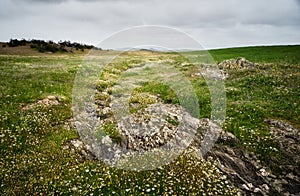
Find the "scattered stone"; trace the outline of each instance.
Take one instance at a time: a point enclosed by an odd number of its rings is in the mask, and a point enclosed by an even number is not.
[[[68,130],[68,131],[75,128],[74,126],[74,122],[72,118],[68,119],[64,122],[63,129]]]
[[[283,121],[272,119],[268,119],[264,121],[270,125],[270,131],[274,138],[276,140],[280,147],[286,154],[291,159],[286,163],[284,164],[285,168],[291,168],[288,172],[290,171],[295,172],[299,175],[300,175],[300,130],[288,123]]]
[[[243,184],[242,187],[242,189],[244,189],[248,191],[250,190],[248,186],[245,184]]]
[[[237,58],[236,63],[239,67],[253,67],[254,65],[255,64],[251,62],[242,57],[238,57],[240,58]]]
[[[50,95],[45,98],[46,99],[38,100],[37,102],[30,104],[27,105],[21,108],[22,111],[30,110],[31,109],[38,106],[50,107],[56,105],[58,105],[63,101],[67,99],[63,96],[58,96]]]
[[[110,137],[108,136],[104,136],[101,141],[104,145],[106,145],[110,146],[112,143],[112,141]]]
[[[76,148],[78,149],[80,146],[80,148],[83,146],[83,142],[79,140],[71,140],[72,145]]]
[[[261,191],[261,189],[257,188],[255,188],[253,192],[256,193],[262,192]]]
[[[81,140],[77,139],[73,139],[64,143],[64,150],[68,150],[72,153],[80,156],[81,158],[90,160],[94,160],[96,159],[94,155],[89,151],[87,147]]]
[[[218,138],[217,143],[221,143],[229,145],[236,145],[240,143],[239,139],[235,137],[232,133],[224,131],[223,129],[220,133],[219,137]]]
[[[224,60],[224,61],[218,64],[219,68],[224,69],[236,69],[249,68],[253,68],[255,64],[247,60],[243,57],[238,57],[240,58],[234,59]]]
[[[269,186],[267,184],[263,184],[261,187],[265,190],[268,191],[269,190]]]
[[[225,72],[223,70],[215,69],[211,68],[211,69],[204,68],[200,68],[199,70],[192,74],[191,73],[191,77],[201,77],[213,79],[219,79],[223,80],[227,78],[229,75]],[[211,66],[209,65],[204,65],[207,66]]]
[[[111,117],[113,115],[112,111],[110,107],[103,107],[102,109],[98,108],[100,109],[97,109],[97,113],[100,118],[104,118],[105,119]]]
[[[263,168],[259,170],[262,176],[266,177],[270,175],[267,171],[266,173],[266,170]]]
[[[52,95],[50,95],[46,97],[48,98],[46,99],[51,100],[57,100],[57,97]]]

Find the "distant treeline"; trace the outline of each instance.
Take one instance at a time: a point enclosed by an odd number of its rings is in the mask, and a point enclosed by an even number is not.
[[[31,48],[36,49],[40,52],[50,52],[54,53],[59,52],[73,52],[74,49],[83,51],[86,49],[97,49],[101,50],[101,48],[97,48],[92,45],[81,44],[79,43],[67,41],[60,41],[57,43],[56,43],[53,41],[48,41],[32,39],[33,40],[20,39],[22,40],[14,39],[10,39],[10,41],[6,44],[10,47],[14,47],[21,46],[30,45]]]

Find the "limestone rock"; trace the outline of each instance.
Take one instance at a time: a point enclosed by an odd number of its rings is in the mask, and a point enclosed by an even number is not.
[[[69,150],[71,153],[79,155],[80,157],[84,159],[95,160],[95,156],[91,153],[86,145],[79,139],[72,139],[72,140],[65,142],[63,147],[65,151],[66,150]]]
[[[109,136],[102,137],[99,141],[92,138],[83,138],[94,142],[90,142],[85,148],[83,143],[78,141],[72,141],[67,143],[66,147],[72,151],[76,152],[86,158],[91,159],[97,157],[110,162],[116,162],[121,157],[125,155],[130,157],[131,152],[147,151],[167,145],[171,149],[178,147],[185,150],[186,153],[193,152],[215,163],[221,172],[237,187],[241,189],[244,194],[249,195],[299,195],[300,191],[299,166],[300,146],[299,131],[300,130],[285,122],[270,119],[265,121],[270,125],[270,130],[276,141],[290,159],[285,162],[278,163],[286,175],[276,175],[269,170],[257,157],[246,150],[240,147],[240,141],[231,133],[225,131],[215,123],[208,119],[198,119],[193,117],[182,108],[178,106],[170,104],[163,104],[159,102],[151,105],[135,113],[123,117],[116,122],[116,126],[122,137],[122,142],[116,145]],[[83,119],[90,118],[93,120],[99,120],[99,125],[103,124],[106,120],[113,120],[111,113],[110,104],[98,104],[102,112],[101,118],[93,113],[94,109],[92,108],[81,114]],[[253,64],[244,59],[239,59],[232,62],[239,67],[251,67]],[[91,123],[83,124],[77,120],[74,125],[83,129],[97,126]],[[102,144],[97,146],[97,142]]]
[[[293,163],[296,163],[293,165],[298,165],[297,172],[299,175],[300,173],[300,167],[299,169],[300,161],[300,130],[293,126],[285,122],[278,120],[270,119],[268,119],[264,121],[270,125],[270,131],[274,138],[278,143],[281,149],[286,152],[287,156],[289,156]]]
[[[217,142],[213,149],[206,154],[205,159],[214,160],[220,170],[225,174],[226,174],[229,180],[238,187],[247,195],[299,195],[300,191],[299,166],[299,130],[288,123],[276,120],[270,119],[265,121],[270,125],[270,130],[281,147],[282,149],[290,158],[286,161],[276,162],[287,175],[275,175],[267,168],[266,168],[256,156],[252,155],[245,150],[235,145],[239,143],[237,138],[233,135],[228,133],[221,133]]]
[[[243,57],[238,57],[240,58],[234,59],[225,60],[218,64],[219,68],[226,69],[234,69],[249,68],[253,68],[255,64],[247,60]]]
[[[61,104],[59,103],[64,101],[67,99],[63,96],[58,96],[50,95],[45,98],[41,100],[38,100],[37,102],[29,104],[21,108],[22,111],[30,110],[31,109],[38,106],[49,107],[56,105],[57,105]]]

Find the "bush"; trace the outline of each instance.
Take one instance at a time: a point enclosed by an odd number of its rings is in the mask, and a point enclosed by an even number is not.
[[[73,49],[80,50],[83,52],[85,49],[89,49],[96,48],[92,45],[89,45],[77,43],[75,42],[71,43],[70,41],[61,41],[57,43],[51,40],[47,41],[41,40],[31,39],[33,40],[29,40],[21,39],[23,40],[14,39],[10,39],[9,43],[8,41],[8,46],[11,47],[23,46],[27,44],[30,44],[30,46],[32,49],[36,49],[40,52],[54,52],[52,53],[61,52],[73,52]],[[3,47],[6,47],[6,45],[3,45]]]
[[[16,39],[10,39],[9,43],[8,41],[8,46],[11,47],[23,46],[27,44],[29,42],[24,39],[20,40]]]

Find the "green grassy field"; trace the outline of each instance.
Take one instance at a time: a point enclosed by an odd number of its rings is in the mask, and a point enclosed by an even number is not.
[[[273,63],[294,64],[298,64],[300,56],[299,51],[300,51],[300,47],[299,45],[295,45],[293,46],[267,46],[251,47],[237,48],[223,49],[215,50],[211,50],[210,53],[214,58],[217,62],[219,62],[226,59],[233,58],[244,57],[249,60],[253,62],[264,63]]]
[[[137,195],[148,194],[152,195],[193,193],[198,194],[210,193],[214,195],[230,195],[235,194],[237,190],[227,182],[214,165],[207,161],[201,160],[189,155],[181,156],[172,163],[156,170],[139,172],[125,171],[110,167],[99,161],[91,161],[69,151],[63,148],[66,142],[79,137],[76,130],[67,126],[68,120],[72,118],[71,104],[73,83],[78,67],[82,64],[83,56],[75,55],[58,55],[43,55],[45,56],[15,55],[0,55],[0,137],[1,143],[0,150],[0,195],[26,195],[51,194],[67,195],[74,194],[99,194],[108,195],[112,194],[121,195],[133,194]],[[244,57],[253,62],[260,63],[253,69],[229,70],[229,78],[225,80],[227,101],[226,120],[223,128],[237,136],[242,141],[240,147],[255,153],[263,162],[267,166],[276,172],[281,173],[277,165],[283,159],[289,158],[282,153],[273,139],[264,120],[270,118],[280,119],[291,123],[298,127],[300,126],[300,105],[299,101],[300,93],[300,46],[275,46],[273,47],[254,47],[213,50],[209,52],[217,62],[231,58]],[[152,61],[164,59],[171,59],[174,64],[181,60],[177,55],[156,53],[150,54],[146,53],[139,55],[124,55],[101,75],[101,82],[96,85],[99,92],[113,86],[115,80],[121,72],[132,67],[133,62],[142,62],[146,59]],[[200,117],[210,117],[210,99],[208,89],[203,79],[189,78],[197,92],[201,112]],[[177,104],[178,100],[170,89],[158,82],[150,82],[135,91],[138,93],[161,94],[162,99],[167,103]],[[46,97],[49,95],[54,95],[61,98],[58,105],[33,107],[27,110],[21,109]],[[192,65],[188,66],[182,71],[186,76],[190,76],[193,69]],[[277,162],[270,162],[270,157],[276,157]],[[187,55],[197,55],[197,52],[191,52]],[[132,98],[132,102],[139,103],[140,101]],[[131,108],[134,113],[136,108]]]

